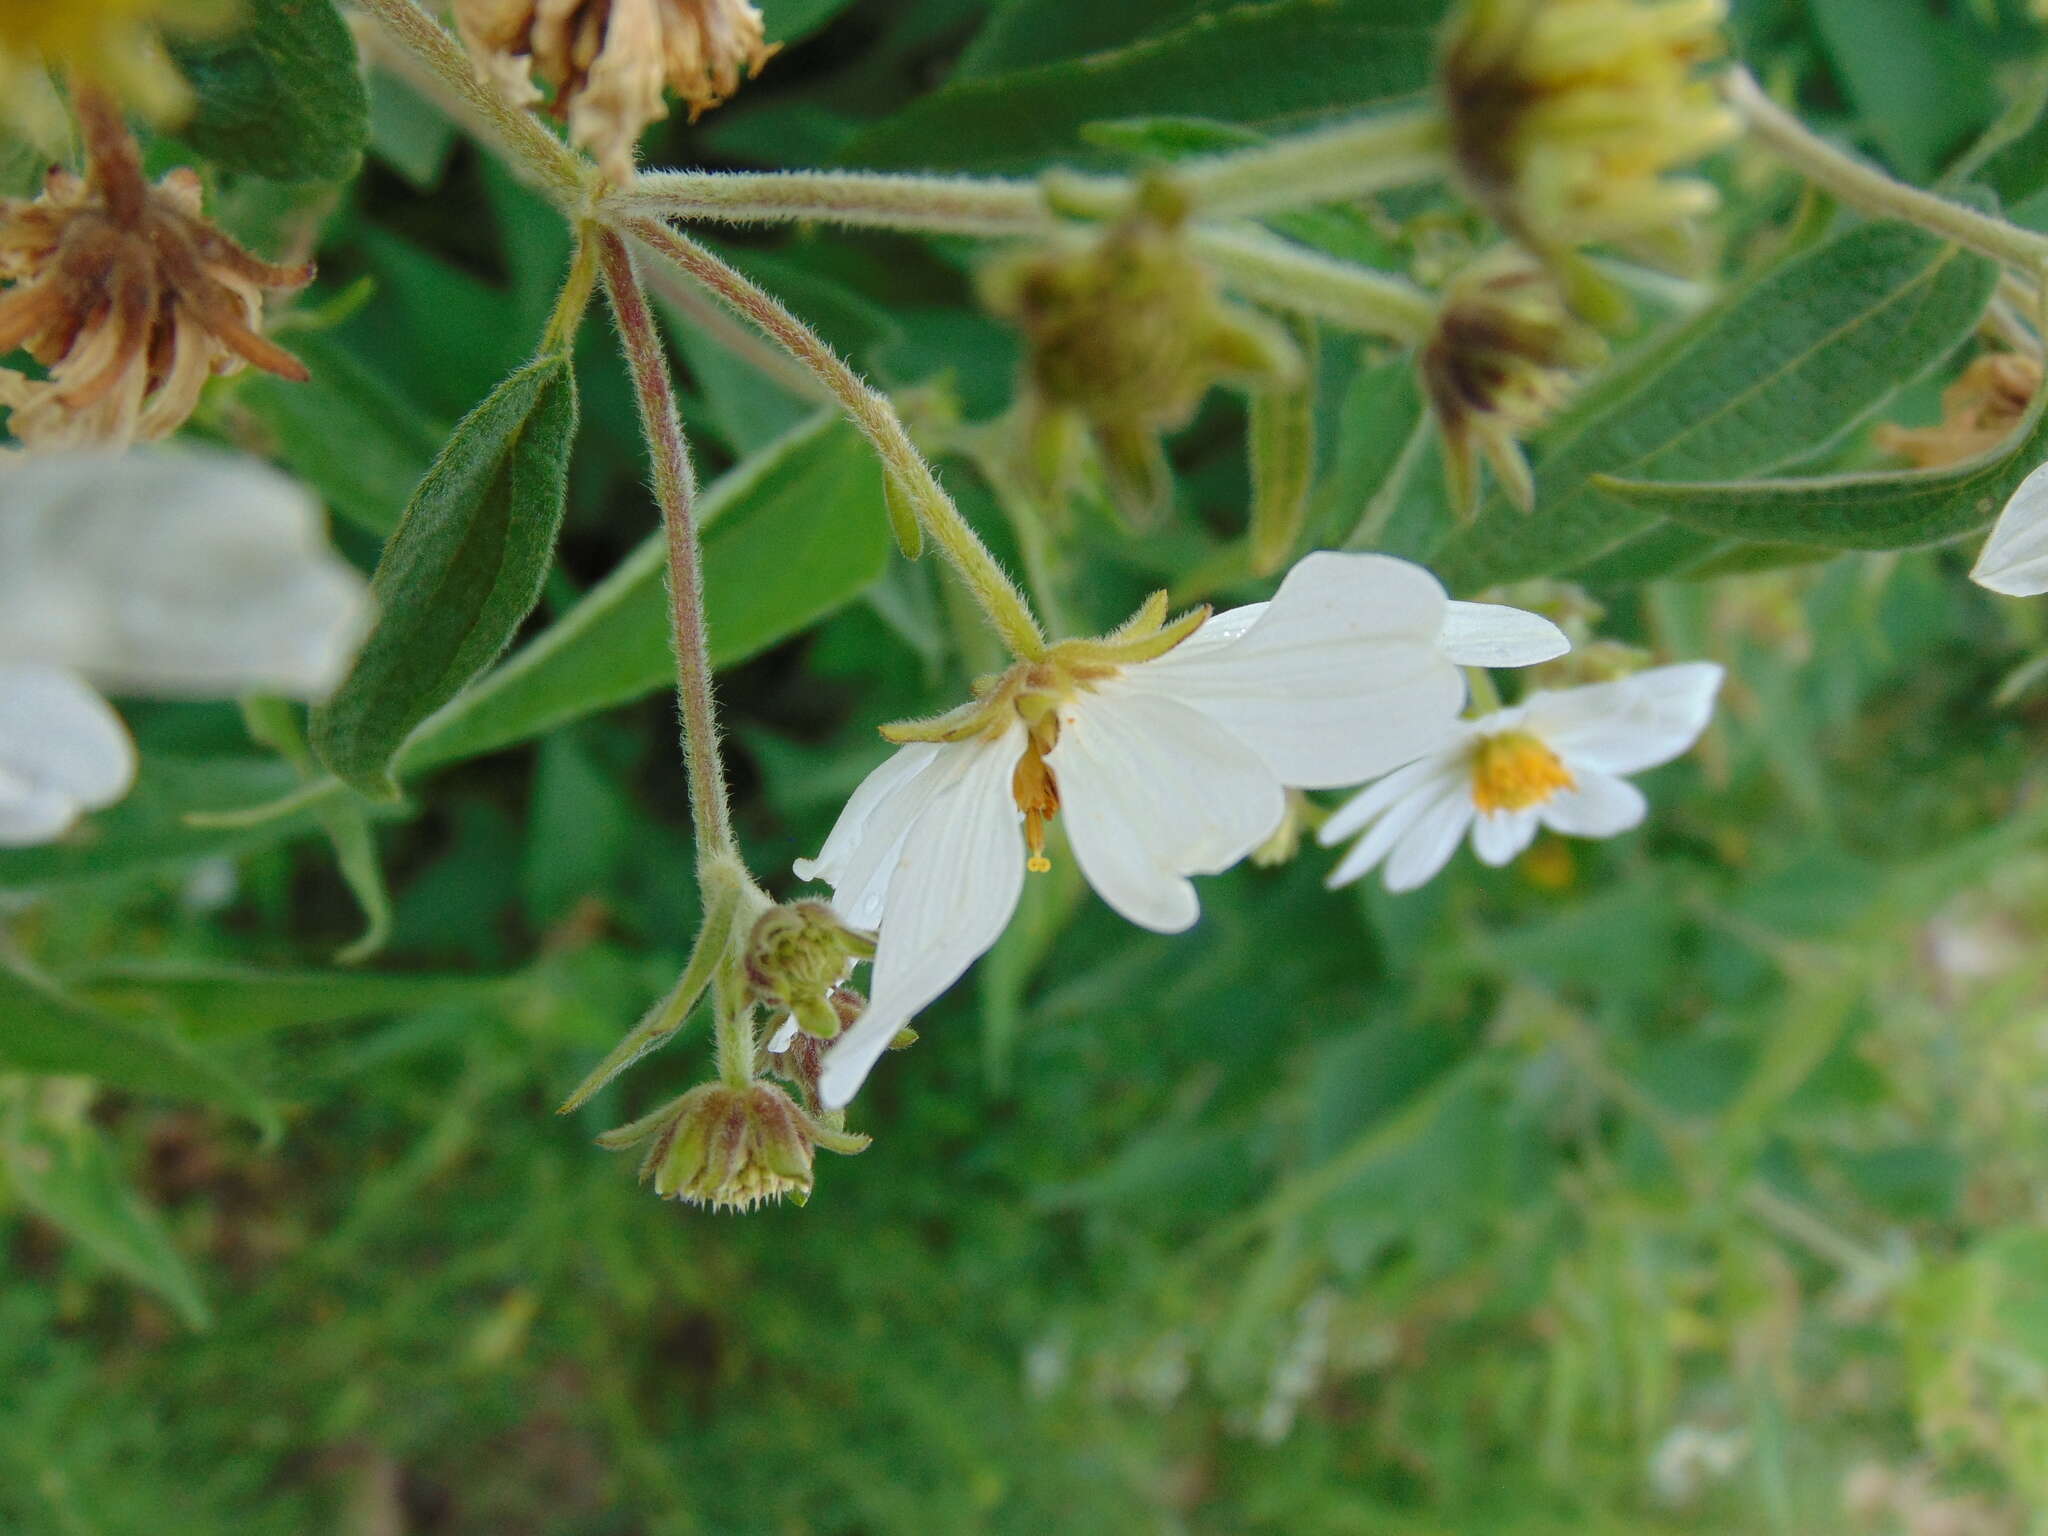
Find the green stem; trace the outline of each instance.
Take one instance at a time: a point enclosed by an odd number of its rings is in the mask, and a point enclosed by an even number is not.
[[[959,572],[989,622],[1014,656],[1036,660],[1045,654],[1045,639],[1026,601],[942,489],[887,398],[867,384],[825,342],[760,287],[708,251],[656,220],[636,217],[627,223],[624,231],[685,272],[793,356],[823,382],[913,500],[925,530]]]
[[[1899,181],[1818,137],[1793,115],[1774,103],[1748,71],[1733,67],[1721,77],[1722,95],[1746,123],[1750,133],[1806,178],[1841,201],[1866,212],[1910,223],[2003,263],[2036,273],[2048,264],[2048,239]]]
[[[666,534],[668,593],[677,671],[683,754],[689,779],[700,870],[719,856],[737,856],[718,741],[704,596],[700,541],[695,515],[695,482],[661,339],[627,246],[619,236],[607,232],[598,239],[604,276],[633,383],[652,464],[654,488]]]
[[[578,232],[576,247],[564,283],[543,334],[538,356],[568,356],[572,350],[595,288],[599,265],[599,241],[597,228],[586,223]]]
[[[1345,200],[1441,177],[1449,171],[1448,131],[1441,113],[1431,106],[1344,124],[1253,148],[1180,164],[1172,170],[1172,180],[1189,198],[1193,215],[1199,218],[1242,218],[1320,202]]]
[[[1388,338],[1402,345],[1419,345],[1436,323],[1437,303],[1428,293],[1406,281],[1328,258],[1252,227],[1194,227],[1190,242],[1239,293],[1289,312],[1312,316],[1338,326]]]
[[[814,221],[842,226],[989,237],[1048,234],[1058,225],[1040,186],[1035,182],[807,171],[758,173],[657,171],[642,174],[631,187],[610,193],[600,209],[611,216],[680,218],[735,223]]]

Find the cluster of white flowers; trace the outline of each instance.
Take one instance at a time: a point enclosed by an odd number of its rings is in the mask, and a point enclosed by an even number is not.
[[[129,697],[224,698],[259,692],[317,699],[339,682],[368,618],[367,583],[327,547],[317,506],[296,483],[255,461],[180,450],[28,456],[0,468],[0,847],[33,845],[61,838],[85,814],[120,801],[134,782],[137,755],[126,729],[98,689]]]
[[[1324,841],[1365,832],[1331,883],[1352,879],[1391,854],[1389,885],[1406,890],[1437,872],[1469,825],[1487,862],[1502,863],[1527,846],[1539,823],[1578,835],[1607,836],[1641,820],[1643,798],[1618,777],[1676,757],[1703,731],[1721,675],[1715,666],[1672,667],[1613,684],[1531,696],[1522,707],[1466,722],[1464,667],[1522,667],[1555,658],[1570,648],[1565,635],[1542,616],[1499,605],[1452,602],[1430,572],[1388,556],[1320,552],[1299,562],[1272,601],[1221,613],[1159,653],[1117,663],[1115,636],[1085,653],[1094,665],[1019,667],[951,725],[899,748],[855,792],[817,858],[796,862],[799,877],[826,881],[845,921],[878,933],[868,1009],[827,1054],[819,1090],[827,1107],[844,1106],[900,1029],[995,943],[1016,908],[1028,870],[1043,868],[1045,822],[1060,815],[1078,868],[1107,904],[1134,923],[1163,934],[1187,930],[1200,914],[1191,876],[1222,872],[1270,840],[1288,814],[1288,790],[1334,789],[1380,780],[1328,823]]]

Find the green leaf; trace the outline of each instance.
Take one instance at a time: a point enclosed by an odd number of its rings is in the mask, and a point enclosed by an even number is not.
[[[1660,524],[1659,516],[1601,489],[1594,476],[1696,480],[1761,475],[1810,457],[1873,413],[1901,386],[1952,352],[1975,326],[1996,282],[1995,264],[1901,225],[1860,225],[1783,265],[1659,346],[1626,388],[1602,392],[1548,434],[1537,470],[1537,509],[1525,515],[1496,496],[1473,523],[1453,536],[1437,555],[1436,566],[1454,588],[1471,589],[1502,581],[1578,570]],[[1701,558],[1712,546],[1693,537],[1684,558]]]
[[[1984,59],[1949,18],[1938,16],[1925,0],[1811,0],[1817,28],[1845,88],[1895,168],[1909,180],[1924,183],[1992,117],[1998,103]]]
[[[372,533],[387,536],[399,521],[411,495],[448,435],[444,424],[427,418],[386,378],[334,335],[302,332],[292,337],[292,347],[312,373],[309,382],[293,382],[252,371],[238,387],[236,398],[269,431],[278,458],[337,513]]]
[[[375,974],[344,970],[273,971],[247,967],[176,962],[133,962],[100,967],[66,978],[72,991],[105,1009],[175,1019],[194,1037],[212,1039],[304,1025],[340,1022],[443,1005],[502,999],[516,979],[496,976]]]
[[[701,500],[708,620],[713,664],[725,667],[754,655],[832,612],[877,580],[887,562],[890,541],[881,470],[856,430],[830,413],[820,415],[722,477]],[[442,712],[411,743],[402,762],[408,773],[488,752],[671,685],[674,675],[664,583],[664,543],[657,533],[544,634]]]
[[[204,1100],[233,1106],[256,1118],[263,1118],[259,1099],[248,1086],[197,1052],[181,1038],[149,1024],[111,1017],[69,996],[42,979],[0,961],[0,1065],[0,1069],[47,1074],[88,1076],[111,1086],[147,1094]]]
[[[1316,114],[1361,111],[1421,94],[1431,81],[1441,0],[1262,0],[1196,15],[1167,31],[1085,56],[959,81],[914,102],[858,139],[841,158],[850,165],[1027,170],[1053,158],[1100,160],[1080,139],[1081,128],[1092,121],[1150,115],[1195,115],[1244,124],[1277,124]]]
[[[190,1328],[206,1329],[212,1319],[194,1274],[174,1244],[159,1214],[129,1185],[103,1134],[88,1121],[61,1127],[30,1123],[0,1142],[0,1167],[5,1169],[7,1186],[24,1207],[59,1229],[101,1263],[163,1297]]]
[[[1940,543],[1978,531],[1990,523],[2020,484],[2048,455],[2048,389],[2037,393],[2021,426],[2002,444],[1957,465],[1921,470],[1878,472],[1792,479],[1725,482],[1650,482],[1597,476],[1594,483],[1603,493],[1636,509],[1663,514],[1674,523],[1709,535],[1832,550],[1886,550]]]
[[[565,358],[550,356],[517,371],[462,422],[421,484],[384,553],[372,584],[379,617],[354,666],[331,701],[313,714],[312,740],[323,761],[336,775],[373,798],[397,797],[391,766],[411,732],[500,655],[539,598],[566,505],[567,467],[578,415],[573,371]]]
[[[276,801],[300,786],[289,766],[272,758],[238,757],[193,758],[166,752],[145,753],[136,786],[120,804],[91,818],[75,836],[40,847],[0,850],[0,891],[44,894],[173,873],[206,858],[221,857],[299,836],[320,826],[312,808],[250,828],[194,827],[185,818],[193,813],[229,811]]]
[[[179,44],[173,56],[198,96],[195,109],[179,136],[220,168],[287,181],[341,181],[353,175],[369,136],[369,107],[352,35],[330,0],[243,0],[244,25],[217,40]]]

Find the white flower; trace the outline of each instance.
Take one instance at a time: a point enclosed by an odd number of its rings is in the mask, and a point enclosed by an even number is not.
[[[879,934],[868,1010],[828,1054],[820,1091],[828,1108],[846,1104],[898,1030],[996,941],[1018,902],[1027,869],[1043,869],[1045,821],[1062,814],[1081,873],[1114,910],[1154,932],[1180,932],[1196,922],[1199,904],[1188,876],[1224,871],[1268,839],[1285,813],[1285,787],[1330,788],[1374,777],[1430,749],[1454,723],[1465,696],[1459,665],[1528,665],[1568,649],[1564,635],[1541,617],[1493,605],[1451,603],[1428,571],[1381,555],[1312,553],[1291,571],[1273,601],[1217,615],[1183,638],[1163,624],[1163,603],[1105,641],[1064,642],[1041,664],[1023,664],[979,690],[982,702],[933,726],[882,764],[855,792],[817,859],[797,862],[799,877],[829,881],[842,919]]]
[[[260,691],[317,699],[340,682],[367,619],[367,583],[326,547],[317,505],[292,480],[254,461],[172,450],[27,456],[0,470],[0,845],[42,843],[63,835],[80,815],[118,801],[133,782],[136,754],[118,718],[93,690],[184,698],[219,698]]]
[[[1389,891],[1408,891],[1425,883],[1446,864],[1469,828],[1475,854],[1489,866],[1505,865],[1527,848],[1540,826],[1576,837],[1611,837],[1640,823],[1647,809],[1642,793],[1622,777],[1668,762],[1689,749],[1705,729],[1724,673],[1715,663],[1692,663],[1649,670],[1614,682],[1533,694],[1520,705],[1460,724],[1442,744],[1353,797],[1336,811],[1317,834],[1326,847],[1359,837],[1328,880],[1333,887],[1348,883],[1384,863],[1384,881]]]
[[[2048,464],[2034,470],[2021,484],[2002,511],[1970,576],[1976,583],[1992,591],[2011,596],[2031,596],[2048,592]]]

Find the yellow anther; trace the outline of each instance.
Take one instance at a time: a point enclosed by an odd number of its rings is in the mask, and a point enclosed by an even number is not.
[[[1543,742],[1528,733],[1511,731],[1482,738],[1474,749],[1472,765],[1474,803],[1481,813],[1522,811],[1545,803],[1558,793],[1575,787],[1574,778],[1554,751]]]

